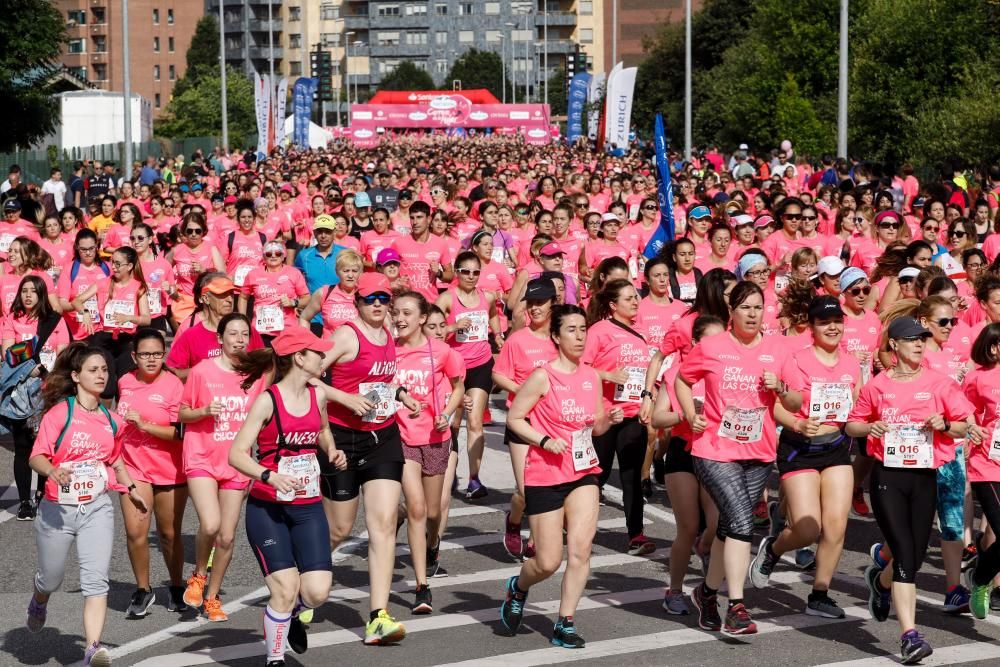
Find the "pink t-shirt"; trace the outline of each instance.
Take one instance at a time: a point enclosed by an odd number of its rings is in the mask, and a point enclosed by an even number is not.
[[[781,336],[763,336],[755,346],[748,348],[738,343],[728,331],[701,340],[682,361],[678,375],[691,385],[700,380],[705,380],[704,416],[707,422],[706,430],[693,436],[692,455],[718,461],[774,461],[776,454],[776,425],[773,415],[777,395],[763,386],[763,373],[768,370],[779,375],[788,351],[787,341]]]
[[[194,283],[199,273],[194,267],[195,262],[200,263],[202,271],[215,271],[212,249],[213,247],[210,243],[204,242],[194,250],[183,244],[173,247],[173,261],[178,291],[189,296],[193,294]]]
[[[13,223],[4,221],[0,223],[0,258],[6,259],[10,245],[18,237],[23,236],[32,240],[39,241],[40,237],[35,227],[25,220],[19,220]]]
[[[179,331],[170,347],[165,363],[168,367],[178,369],[191,369],[203,360],[219,357],[222,352],[217,333],[206,329],[203,322],[199,321],[193,325]],[[263,341],[255,330],[251,328],[250,340],[246,350],[251,351],[263,348]],[[188,322],[190,318],[186,318],[184,322]]]
[[[370,230],[362,233],[360,239],[360,251],[364,259],[374,263],[379,253],[384,249],[390,246],[402,234],[392,229],[388,229],[384,234],[380,234],[374,230]]]
[[[357,310],[354,304],[354,293],[347,294],[338,285],[326,289],[325,295],[321,305],[324,337],[329,338],[333,333],[335,329],[345,322],[353,320],[357,317]]]
[[[99,265],[95,263],[89,267],[80,263],[76,280],[71,282],[71,264],[66,266],[60,279],[57,292],[59,297],[71,302],[100,280],[106,278],[106,274]],[[81,327],[79,314],[72,309],[64,313],[64,318],[74,340],[82,340],[88,336]],[[94,312],[98,312],[96,298],[91,300]]]
[[[794,416],[801,419],[808,419],[813,398],[813,386],[819,384],[848,385],[847,394],[852,396],[854,387],[860,383],[860,367],[858,361],[853,355],[841,352],[835,364],[831,366],[826,364],[817,357],[814,349],[811,345],[788,356],[782,368],[781,375],[791,389],[802,392],[802,405]],[[821,423],[837,426],[841,426],[842,422],[822,418]],[[829,396],[840,396],[840,392],[834,391]]]
[[[511,380],[519,386],[523,384],[533,370],[556,358],[557,352],[554,344],[547,334],[543,337],[536,336],[530,328],[525,327],[516,331],[507,339],[496,360],[493,372]],[[507,395],[507,406],[513,401],[513,395]]]
[[[429,344],[414,348],[396,344],[396,368],[395,383],[406,388],[412,397],[423,405],[418,417],[410,418],[410,410],[397,402],[396,420],[399,426],[403,443],[412,447],[451,441],[450,429],[440,432],[434,428],[434,419],[444,412],[452,392],[451,378],[463,378],[465,371],[465,364],[460,355],[438,339],[428,339]]]
[[[73,243],[71,239],[63,235],[58,243],[46,238],[41,238],[38,243],[52,258],[53,265],[59,267],[64,271],[63,267],[71,262],[73,257]]]
[[[63,436],[58,452],[54,452],[55,443],[66,424],[68,413],[68,402],[62,401],[43,414],[30,457],[41,455],[48,457],[56,467],[65,463],[95,460],[104,462],[108,490],[125,491],[116,481],[111,465],[121,456],[122,440],[122,425],[116,415],[110,415],[117,428],[117,436],[112,436],[112,428],[107,415],[101,410],[89,412],[78,405],[74,406],[72,422]],[[50,476],[45,484],[45,499],[58,502],[58,486]]]
[[[261,267],[251,270],[246,277],[242,291],[245,295],[254,297],[254,313],[251,319],[252,325],[259,333],[275,335],[284,328],[295,325],[296,321],[295,306],[287,308],[281,306],[281,297],[286,296],[294,301],[303,296],[308,295],[308,289],[303,275],[299,270],[283,264],[278,271],[273,272]],[[275,315],[280,310],[284,320],[279,320]]]
[[[436,280],[431,280],[430,262],[435,261],[442,265],[450,263],[452,259],[445,241],[431,234],[425,242],[418,242],[410,236],[400,236],[393,241],[392,245],[399,253],[401,257],[400,275],[408,278],[410,287],[423,295],[431,302],[435,301],[437,297]]]
[[[636,322],[634,328],[642,334],[651,346],[660,347],[667,333],[671,328],[682,316],[688,308],[687,304],[679,300],[672,300],[667,304],[655,304],[648,296],[640,300]]]
[[[119,398],[116,410],[122,421],[123,458],[132,479],[165,486],[185,483],[182,460],[182,442],[174,440],[164,440],[154,436],[125,421],[126,414],[131,410],[136,410],[144,422],[160,426],[167,426],[178,422],[181,397],[184,390],[183,383],[172,373],[163,370],[151,384],[140,381],[133,370],[121,377],[118,383]]]
[[[800,245],[799,239],[790,239],[783,231],[778,230],[768,236],[761,244],[761,248],[767,256],[769,263],[773,266],[787,266],[790,260],[790,256]]]
[[[110,331],[118,330],[131,333],[136,331],[137,327],[134,321],[120,324],[113,323],[111,318],[113,313],[119,312],[135,316],[139,316],[139,298],[148,298],[144,295],[139,297],[140,283],[134,278],[130,279],[125,285],[114,284],[112,289],[113,279],[109,277],[98,280],[97,287],[98,312],[100,316],[100,322],[94,321],[95,331],[105,330]]]
[[[51,277],[47,272],[35,269],[31,269],[25,274],[20,276],[9,273],[0,274],[0,299],[2,303],[3,312],[9,312],[12,305],[20,289],[20,284],[25,277],[29,275],[36,276],[42,279],[45,284],[49,294],[55,293],[55,287]]]
[[[0,321],[0,340],[13,340],[15,343],[28,340],[37,335],[38,327],[38,321],[34,319],[29,320],[25,317],[13,317],[8,311]],[[53,331],[45,342],[39,355],[39,359],[46,369],[51,371],[58,353],[61,349],[69,345],[71,341],[68,328],[64,320],[60,320]]]
[[[148,288],[147,295],[151,319],[165,315],[168,302],[166,291],[168,285],[174,284],[175,280],[173,269],[167,260],[158,256],[151,260],[141,261],[142,272]]]
[[[453,325],[463,319],[469,319],[472,325],[464,331],[458,330],[448,335],[447,340],[449,345],[461,355],[466,364],[467,368],[474,368],[489,362],[492,354],[488,338],[490,332],[489,323],[489,303],[486,293],[481,289],[477,288],[475,292],[478,301],[476,305],[469,307],[462,303],[456,288],[449,289],[451,296],[451,304],[446,320],[449,325]]]
[[[638,414],[641,402],[639,394],[644,389],[645,371],[651,355],[649,345],[638,332],[630,331],[610,319],[597,322],[588,329],[586,343],[581,363],[588,364],[601,371],[614,371],[623,367],[630,376],[627,385],[619,385],[609,382],[602,382],[606,410],[616,407],[622,407],[625,417],[633,417]]]
[[[869,422],[882,421],[888,424],[910,423],[921,424],[933,414],[942,414],[949,422],[961,421],[974,412],[973,407],[963,393],[961,387],[951,378],[929,369],[924,369],[909,382],[900,382],[889,377],[889,373],[881,373],[865,384],[849,417],[850,422]],[[934,430],[933,435],[934,458],[932,467],[936,468],[954,459],[956,446],[952,438]],[[868,454],[880,461],[884,461],[883,440],[868,437]]]
[[[975,422],[986,430],[984,442],[977,447],[966,440],[968,450],[967,471],[969,482],[1000,482],[1000,461],[990,458],[991,445],[1000,417],[1000,367],[994,367],[990,369],[980,368],[970,371],[964,380],[963,387],[964,393],[974,407]]]
[[[252,270],[262,266],[263,260],[263,249],[262,232],[253,229],[249,234],[244,234],[241,229],[232,233],[232,251],[229,250],[229,234],[221,237],[219,247],[226,264],[226,271],[237,286],[244,287],[247,274]]]
[[[186,425],[183,443],[183,472],[204,471],[218,481],[248,481],[248,479],[229,465],[228,457],[231,444],[246,419],[251,403],[263,389],[263,378],[254,383],[249,392],[244,392],[240,385],[244,378],[234,371],[227,371],[220,367],[216,359],[207,359],[195,365],[184,384],[180,405],[196,408],[208,406],[216,398],[223,403],[223,412],[216,417],[209,416]]]

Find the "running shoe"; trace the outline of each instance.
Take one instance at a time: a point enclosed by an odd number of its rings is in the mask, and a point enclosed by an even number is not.
[[[690,611],[686,601],[685,595],[680,591],[675,591],[668,589],[665,593],[662,605],[664,611],[671,615],[689,615]]]
[[[227,615],[223,610],[221,600],[217,595],[215,598],[205,599],[204,602],[204,609],[206,617],[209,622],[224,622],[229,620]]]
[[[155,602],[155,596],[151,589],[147,589],[137,588],[133,593],[126,613],[129,618],[141,618],[146,616]]]
[[[879,622],[883,622],[888,618],[891,608],[891,591],[883,589],[879,583],[878,579],[882,571],[874,565],[871,565],[866,568],[864,575],[869,591],[868,608],[873,619]]]
[[[112,661],[111,656],[107,648],[102,646],[97,642],[95,642],[86,649],[83,663],[84,667],[110,667]]]
[[[719,631],[722,625],[722,621],[718,611],[718,603],[717,594],[707,595],[705,593],[703,584],[699,584],[695,589],[691,597],[692,602],[699,613],[698,624],[700,628],[710,631]]]
[[[505,516],[505,533],[503,541],[503,546],[510,557],[518,561],[523,559],[524,544],[520,529],[520,524],[510,522],[510,512],[508,511]]]
[[[750,563],[748,574],[751,582],[755,588],[764,588],[768,585],[770,576],[779,559],[780,558],[768,549],[775,539],[769,536],[762,539],[756,555]]]
[[[314,616],[314,609],[310,608],[302,608],[300,612],[297,614],[297,618],[303,623],[307,625],[307,626],[313,622]]]
[[[365,645],[382,645],[399,642],[406,637],[406,631],[404,626],[389,615],[385,609],[380,609],[377,616],[366,625],[364,641]]]
[[[809,548],[802,548],[795,551],[795,560],[796,566],[803,570],[810,570],[814,568],[816,563],[816,556],[814,551]]]
[[[204,591],[207,581],[207,576],[193,573],[187,581],[186,589],[183,594],[183,602],[191,607],[198,608],[204,603]]]
[[[827,596],[823,596],[822,598],[812,599],[807,602],[807,606],[805,612],[807,615],[835,619],[841,619],[845,618],[845,611],[831,598]]]
[[[901,662],[904,664],[916,664],[933,653],[933,649],[920,633],[914,629],[908,631],[901,636]]]
[[[651,499],[653,495],[652,481],[648,478],[641,480],[641,490],[643,497],[647,499]]]
[[[990,601],[989,605],[991,611],[1000,611],[1000,589],[994,588],[990,594]]]
[[[286,639],[289,646],[296,654],[304,654],[308,649],[308,637],[305,624],[301,619],[299,615],[293,615],[287,632]]]
[[[665,458],[657,456],[654,456],[653,461],[653,478],[656,483],[662,486],[665,484]]]
[[[516,585],[519,577],[515,575],[507,580],[505,594],[505,599],[500,608],[500,616],[502,624],[507,632],[509,636],[514,636],[520,627],[523,616],[523,610],[527,597],[527,593],[523,593],[518,590]]]
[[[762,499],[755,506],[753,512],[753,525],[756,527],[768,527],[770,524],[768,505],[766,501]]]
[[[484,498],[488,495],[488,489],[477,479],[470,479],[465,495],[465,500],[476,500]]]
[[[966,546],[963,550],[961,567],[962,573],[970,569],[974,569],[978,559],[978,547],[974,544]]]
[[[655,543],[647,538],[644,534],[640,534],[629,540],[627,547],[627,554],[634,556],[642,556],[647,555],[655,551],[656,547]]]
[[[438,572],[440,568],[440,540],[437,546],[433,547],[428,546],[426,550],[426,558],[427,578],[434,577]]]
[[[186,612],[191,609],[184,601],[185,586],[169,586],[168,591],[168,598],[166,607],[168,611],[180,613]]]
[[[884,570],[889,564],[890,560],[886,559],[886,558],[882,551],[883,545],[882,543],[875,543],[870,547],[869,554],[873,564],[880,570]]]
[[[989,615],[992,592],[992,587],[990,583],[983,585],[977,585],[974,578],[975,568],[970,568],[964,572],[964,578],[966,583],[966,587],[971,591],[970,596],[969,607],[971,612],[976,619],[983,620]]]
[[[42,630],[45,625],[47,616],[47,604],[38,603],[34,595],[32,595],[29,604],[26,614],[26,627],[31,633],[36,633]]]
[[[486,426],[492,425],[493,423],[492,415],[489,406],[485,406],[483,414],[483,425]]]
[[[741,603],[732,606],[728,609],[725,621],[722,630],[723,634],[730,635],[744,635],[757,633],[757,626],[752,620],[744,605]]]
[[[572,649],[584,648],[586,643],[584,639],[576,633],[575,626],[572,620],[572,616],[567,618],[558,620],[553,629],[553,635],[550,641],[551,644],[565,648]]]
[[[956,585],[946,592],[943,608],[944,612],[950,614],[960,614],[970,612],[970,591],[961,585]]]
[[[25,500],[20,502],[16,517],[16,521],[32,521],[36,515],[35,505],[29,500]]]
[[[536,555],[536,551],[535,546],[533,541],[529,537],[529,539],[525,545],[524,554],[524,559],[528,559],[532,558]]]
[[[777,501],[772,501],[768,503],[768,512],[770,523],[769,536],[775,538],[783,531],[786,525],[785,519],[780,510],[780,503]]]
[[[867,518],[872,514],[868,504],[865,499],[863,487],[860,486],[855,488],[852,498],[852,508],[851,510],[854,515],[861,518]]]
[[[415,591],[415,601],[412,610],[413,614],[423,615],[432,613],[433,609],[432,604],[432,595],[429,586],[425,585],[418,585]]]
[[[280,660],[271,660],[267,662],[265,667],[286,667],[286,662],[282,659]]]

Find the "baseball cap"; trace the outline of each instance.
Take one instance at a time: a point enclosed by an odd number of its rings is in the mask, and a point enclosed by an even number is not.
[[[839,276],[846,268],[844,263],[839,257],[833,256],[827,256],[820,259],[817,266],[817,275]]]
[[[696,220],[712,216],[711,211],[708,207],[703,205],[699,205],[691,209],[688,213],[688,219],[694,219]]]
[[[915,208],[922,208],[926,203],[926,198],[918,196],[911,201],[911,206]]]
[[[378,293],[392,294],[390,282],[385,276],[379,273],[368,272],[362,274],[357,283],[357,291],[360,296],[365,297]]]
[[[860,280],[867,280],[868,278],[867,274],[861,269],[857,267],[849,267],[840,274],[840,279],[839,284],[841,291],[844,291]]]
[[[238,198],[236,196],[230,195],[225,197],[223,201],[225,205],[235,204],[238,202]]]
[[[551,279],[545,278],[536,278],[528,281],[522,301],[555,299],[557,295],[554,284]]]
[[[931,332],[922,326],[915,318],[908,316],[901,316],[891,322],[888,329],[888,338],[893,339],[916,337],[928,337],[932,336]]]
[[[380,176],[391,176],[391,174],[387,169],[383,168],[379,170],[377,175]]]
[[[376,265],[380,267],[393,262],[401,264],[401,257],[396,249],[389,247],[381,250],[378,254],[376,260]]]
[[[755,229],[761,229],[769,226],[773,226],[774,218],[769,214],[760,214],[754,221],[754,225]]]
[[[286,183],[281,185],[280,190],[285,192],[294,193],[294,190],[291,184]]]
[[[540,255],[550,256],[561,255],[565,255],[565,251],[562,251],[561,247],[558,243],[553,241],[546,244],[538,251]]]
[[[13,199],[9,199],[3,204],[4,211],[19,211],[23,208],[19,200]]]
[[[321,229],[334,230],[336,227],[336,222],[332,216],[325,214],[321,214],[314,219],[313,230]]]
[[[730,220],[734,227],[740,227],[746,225],[752,225],[754,222],[753,218],[749,215],[742,213],[730,216]]]
[[[371,207],[371,201],[369,195],[365,192],[360,192],[355,195],[354,203],[356,208],[362,208]]]
[[[333,341],[319,338],[307,329],[297,325],[285,327],[272,341],[271,346],[275,353],[281,356],[287,356],[303,350],[312,350],[323,354],[333,348]]]
[[[217,193],[212,195],[211,200],[212,203],[221,202],[219,203],[224,203],[224,197],[221,193]]]
[[[233,282],[227,277],[220,276],[211,279],[209,282],[204,285],[203,290],[205,292],[209,292],[215,295],[220,296],[224,295],[229,292],[233,292],[236,288]]]
[[[615,214],[611,212],[605,212],[601,218],[601,222],[614,221],[620,222],[620,218]]]
[[[819,319],[823,319],[835,317],[843,317],[844,315],[839,299],[830,295],[823,295],[813,298],[809,305],[808,312],[808,320],[811,322]]]
[[[916,278],[919,274],[919,269],[915,267],[910,266],[902,269],[898,274],[898,279],[909,278]]]

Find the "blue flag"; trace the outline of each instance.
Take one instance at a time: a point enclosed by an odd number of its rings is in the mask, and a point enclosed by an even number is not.
[[[643,253],[648,260],[652,258],[668,243],[675,239],[675,228],[672,204],[673,194],[667,150],[667,140],[662,115],[657,113],[655,118],[654,137],[657,170],[659,175],[658,197],[661,215],[659,226],[648,242]]]
[[[583,134],[583,123],[584,113],[592,77],[587,73],[581,72],[574,75],[568,90],[567,125],[567,141],[571,144],[575,143]]]
[[[300,148],[305,149],[309,148],[309,127],[313,100],[313,96],[318,88],[319,82],[318,78],[300,77],[293,86],[293,110],[294,120],[293,143]]]

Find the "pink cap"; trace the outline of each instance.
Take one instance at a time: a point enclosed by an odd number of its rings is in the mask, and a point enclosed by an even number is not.
[[[235,204],[238,202],[238,198],[235,196],[231,195],[224,197],[224,204],[226,205]]]
[[[333,346],[332,341],[319,338],[309,330],[297,325],[284,328],[272,341],[272,348],[279,356],[286,356],[307,349],[322,353],[329,351]]]
[[[389,280],[383,274],[369,272],[362,274],[357,283],[357,291],[360,296],[365,297],[378,293],[392,294],[391,286]]]
[[[552,241],[544,245],[539,251],[540,255],[550,256],[561,255],[565,255],[565,253],[557,242]]]
[[[286,191],[290,193],[294,194],[294,190],[292,186],[290,184],[286,183],[280,186],[280,190],[282,191]]]
[[[376,264],[379,266],[383,266],[388,263],[393,262],[401,263],[401,257],[396,249],[389,247],[381,250],[378,254],[376,260]]]

